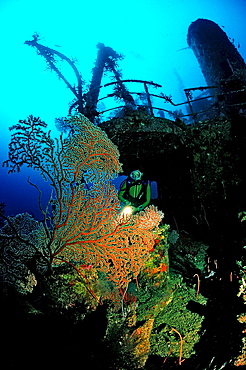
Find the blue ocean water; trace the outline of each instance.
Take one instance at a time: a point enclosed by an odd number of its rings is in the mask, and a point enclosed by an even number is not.
[[[243,56],[246,57],[246,46],[244,41],[246,8],[243,0],[207,1],[178,0],[174,2],[139,0],[132,2],[128,0],[116,9],[113,1],[107,0],[102,3],[98,1],[92,3],[73,0],[70,3],[44,0],[41,8],[29,0],[1,0],[0,5],[1,23],[0,27],[2,35],[6,35],[2,40],[2,50],[5,57],[0,60],[1,80],[0,135],[0,163],[8,158],[8,145],[10,138],[9,127],[31,114],[44,120],[56,135],[55,118],[67,116],[70,101],[74,98],[71,92],[53,71],[48,70],[44,60],[33,49],[23,43],[31,39],[35,31],[41,35],[40,43],[59,51],[68,57],[77,59],[77,66],[85,82],[89,83],[97,51],[96,44],[102,42],[125,56],[119,64],[125,79],[143,79],[163,85],[160,91],[169,96],[177,103],[185,99],[183,88],[205,85],[205,80],[192,50],[187,45],[186,38],[189,25],[198,18],[205,18],[216,22],[227,34]],[[7,169],[0,167],[0,201],[6,204],[5,211],[8,216],[27,211],[38,217],[39,211],[37,205],[37,191],[26,182],[29,175],[36,185],[42,184],[44,202],[49,195],[49,185],[43,182],[36,172],[25,168],[18,174],[7,174]],[[77,83],[71,68],[63,65],[63,71],[71,85]],[[75,14],[83,14],[83,20],[81,24],[74,20]],[[104,102],[100,109],[111,107],[115,102]],[[111,76],[104,78],[103,83],[111,82]],[[107,94],[106,89],[103,94]]]

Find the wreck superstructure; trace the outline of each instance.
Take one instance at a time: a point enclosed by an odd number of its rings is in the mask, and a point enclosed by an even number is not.
[[[222,111],[226,109],[228,110],[228,106],[234,107],[234,111],[246,106],[246,94],[245,90],[246,82],[246,65],[242,57],[235,46],[230,40],[224,31],[213,21],[205,19],[198,19],[189,25],[187,40],[189,46],[193,51],[197,59],[208,86],[212,86],[216,87],[214,93],[219,96],[213,99],[221,106]]]

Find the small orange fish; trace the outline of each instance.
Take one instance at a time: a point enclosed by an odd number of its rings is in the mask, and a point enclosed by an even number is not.
[[[163,272],[167,271],[167,265],[166,264],[162,264],[161,271],[165,271]]]

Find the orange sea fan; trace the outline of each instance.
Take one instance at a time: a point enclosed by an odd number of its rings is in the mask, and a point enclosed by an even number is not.
[[[97,205],[93,209],[93,223],[90,228],[83,228],[77,227],[77,232],[73,227],[73,234],[64,233],[64,245],[63,249],[59,251],[59,258],[73,260],[78,262],[81,261],[88,265],[93,265],[106,274],[107,277],[119,287],[125,287],[132,279],[137,277],[141,269],[144,265],[155,242],[155,236],[152,231],[158,226],[158,220],[161,220],[161,213],[154,207],[149,207],[138,216],[133,216],[130,220],[126,221],[119,217],[115,218],[115,212],[106,212],[103,215]],[[153,220],[143,227],[143,220],[150,220],[149,211]],[[154,210],[157,214],[155,217]]]
[[[67,263],[78,270],[81,265],[91,265],[106,274],[107,278],[115,283],[117,287],[126,287],[130,280],[137,277],[155,243],[156,235],[152,232],[157,229],[164,214],[152,205],[125,221],[120,215],[120,204],[116,190],[110,181],[121,171],[118,149],[107,136],[105,132],[82,115],[68,117],[69,126],[73,127],[73,134],[66,138],[61,134],[57,139],[52,139],[50,133],[44,131],[46,124],[39,119],[31,116],[11,128],[18,131],[12,135],[10,150],[10,159],[5,163],[10,166],[10,172],[17,172],[24,163],[34,169],[40,171],[41,176],[51,184],[52,191],[49,202],[44,208],[41,201],[42,193],[38,186],[30,182],[39,192],[39,206],[43,216],[43,220],[35,234],[35,241],[38,249],[42,251],[49,264]]]
[[[74,129],[74,134],[70,139],[63,158],[67,164],[69,171],[73,173],[78,178],[83,175],[86,176],[86,181],[94,183],[103,180],[113,179],[122,170],[121,165],[119,162],[119,153],[118,149],[108,137],[104,131],[99,127],[90,122],[86,117],[81,114],[75,116],[71,116],[66,119]]]

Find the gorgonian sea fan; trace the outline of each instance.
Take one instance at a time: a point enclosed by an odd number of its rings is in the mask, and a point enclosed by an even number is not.
[[[78,177],[84,174],[86,182],[94,183],[115,178],[122,169],[119,160],[119,152],[117,147],[112,142],[101,128],[92,124],[84,115],[78,115],[76,116],[71,116],[66,119],[69,125],[73,126],[74,132],[66,148],[63,159],[66,164],[68,169]]]
[[[52,139],[49,132],[44,132],[45,123],[38,119],[31,116],[14,127],[17,131],[12,136],[10,147],[10,159],[6,162],[11,168],[11,173],[20,170],[21,165],[25,164],[40,171],[41,175],[50,182],[52,189],[52,195],[46,207],[42,208],[41,200],[39,203],[44,219],[38,230],[36,240],[51,264],[65,262],[77,265],[92,265],[106,274],[107,278],[114,282],[119,287],[125,287],[132,278],[136,278],[149,255],[149,251],[153,248],[155,237],[153,231],[157,228],[163,216],[162,212],[151,206],[127,220],[120,216],[120,204],[116,189],[110,182],[121,170],[118,149],[101,129],[91,123],[84,115],[68,116],[67,121],[73,128],[73,135],[64,139],[62,135],[58,138]],[[36,187],[41,195],[40,189]]]
[[[156,235],[152,232],[156,230],[163,217],[163,213],[153,206],[149,206],[143,211],[136,215],[132,216],[129,220],[125,220],[115,212],[112,213],[113,206],[110,212],[103,208],[99,202],[95,202],[93,209],[93,221],[84,227],[82,232],[73,230],[69,237],[66,233],[66,246],[58,255],[64,259],[69,259],[77,262],[78,264],[82,262],[96,267],[100,270],[105,273],[107,277],[119,287],[125,287],[132,279],[137,277],[149,256],[150,250],[154,247]]]

